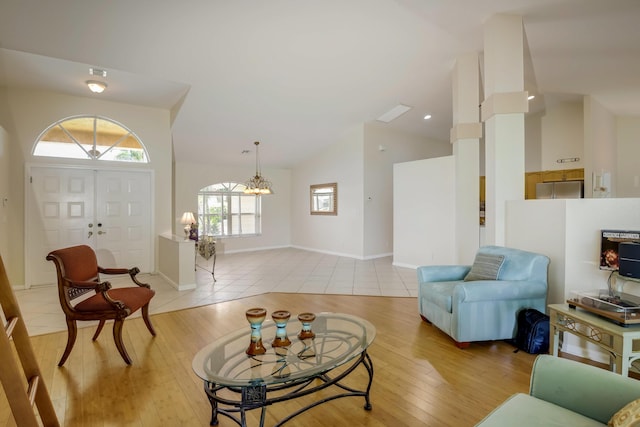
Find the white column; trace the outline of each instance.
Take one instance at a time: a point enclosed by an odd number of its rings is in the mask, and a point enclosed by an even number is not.
[[[506,200],[524,200],[524,174],[525,170],[524,153],[525,134],[524,129],[524,113],[528,111],[527,94],[524,90],[524,58],[522,17],[513,15],[495,15],[486,22],[484,30],[484,78],[485,98],[481,109],[485,132],[486,206],[485,228],[487,244],[505,245]]]
[[[456,256],[458,264],[471,264],[479,246],[479,140],[482,135],[482,126],[479,120],[479,69],[478,54],[474,53],[459,57],[453,71],[453,125],[450,138],[452,144],[455,163],[455,207]]]

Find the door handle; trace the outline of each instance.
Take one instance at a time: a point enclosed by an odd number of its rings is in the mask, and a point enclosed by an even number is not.
[[[104,231],[100,230],[99,232],[98,230],[98,235],[106,234],[108,232]]]
[[[92,230],[91,232],[90,230],[88,233],[88,238],[91,238],[93,234]]]

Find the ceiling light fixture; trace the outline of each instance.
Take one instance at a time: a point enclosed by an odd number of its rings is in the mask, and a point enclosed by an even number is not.
[[[535,97],[535,95],[529,95],[528,98],[528,100],[533,100]]]
[[[256,147],[256,174],[252,177],[245,183],[246,187],[244,191],[245,194],[264,195],[273,194],[273,190],[271,188],[271,182],[265,179],[261,174],[261,170],[259,158],[259,142],[255,141],[254,143]]]
[[[86,83],[90,90],[95,93],[101,93],[106,89],[107,85],[106,83],[98,81],[92,80],[87,80]]]
[[[412,107],[403,104],[399,104],[379,117],[375,120],[388,123],[397,118],[403,114],[411,109]]]
[[[427,114],[424,116],[424,120],[428,120],[432,118],[432,115],[431,114]]]

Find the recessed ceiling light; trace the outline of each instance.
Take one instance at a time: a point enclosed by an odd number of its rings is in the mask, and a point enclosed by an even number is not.
[[[89,79],[86,83],[90,90],[95,93],[101,93],[106,89],[107,85],[106,83],[98,81],[90,80]]]
[[[424,120],[428,120],[432,118],[432,115],[428,114],[427,113],[424,117]]]
[[[376,120],[388,123],[397,118],[401,115],[410,110],[412,107],[403,104],[399,104],[390,110],[380,116]]]
[[[535,95],[529,95],[528,98],[528,100],[531,100],[535,98]]]

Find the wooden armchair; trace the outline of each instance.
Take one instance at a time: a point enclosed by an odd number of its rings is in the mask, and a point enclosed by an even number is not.
[[[121,268],[103,268],[98,266],[95,252],[89,246],[81,245],[52,251],[45,258],[54,262],[57,270],[58,292],[60,303],[66,318],[68,330],[68,341],[64,352],[57,366],[62,366],[68,358],[76,339],[77,333],[76,321],[98,320],[99,324],[92,339],[96,341],[106,321],[114,319],[113,332],[114,340],[119,353],[127,364],[132,364],[122,340],[122,330],[125,318],[141,308],[143,319],[152,336],[157,335],[149,319],[149,303],[155,292],[148,285],[137,280],[136,275],[140,272],[137,267],[129,269]],[[100,281],[100,274],[111,275],[128,273],[137,287],[111,288],[109,281]]]

